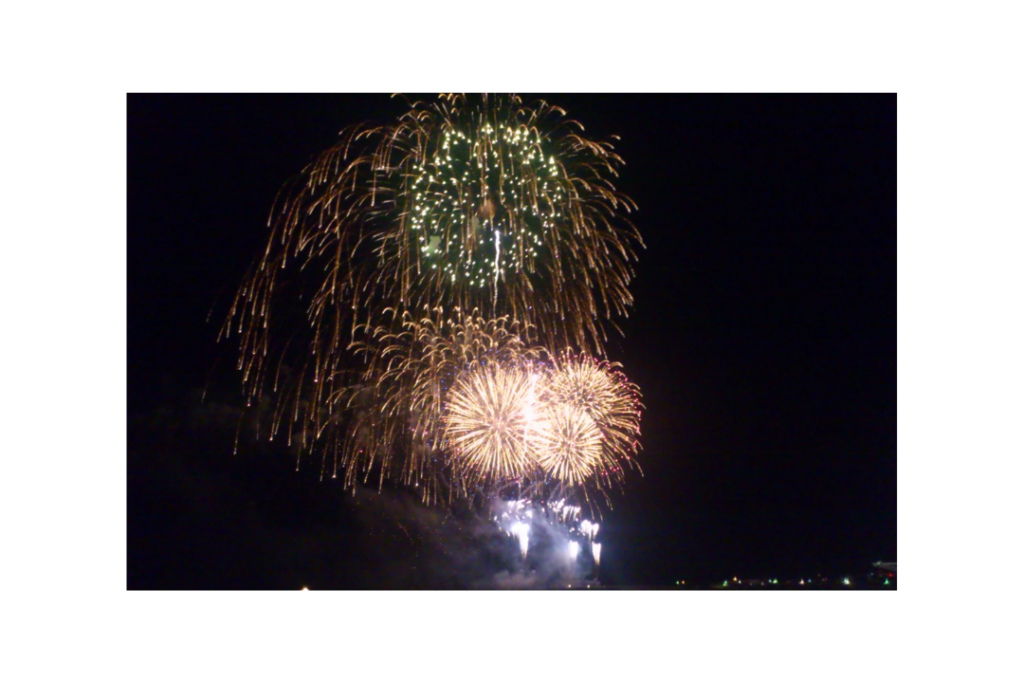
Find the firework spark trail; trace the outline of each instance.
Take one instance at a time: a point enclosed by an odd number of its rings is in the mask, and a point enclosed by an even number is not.
[[[601,549],[602,547],[600,543],[592,543],[592,549],[594,560],[596,565],[600,565],[601,557]]]
[[[569,550],[570,561],[575,563],[579,550],[579,543],[575,541],[570,541],[568,550]]]
[[[512,534],[518,539],[521,555],[525,559],[528,551],[529,543],[529,534],[530,528],[528,524],[522,522],[518,522],[512,526]]]
[[[563,524],[578,518],[582,509],[578,506],[566,505],[564,498],[551,504],[550,508],[556,515]]]
[[[494,306],[497,307],[498,284],[498,280],[500,272],[501,242],[501,233],[499,230],[495,230],[495,261],[494,268],[495,272],[494,279]]]

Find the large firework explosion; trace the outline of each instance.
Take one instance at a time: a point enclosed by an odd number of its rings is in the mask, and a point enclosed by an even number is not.
[[[457,468],[484,479],[520,479],[529,474],[536,461],[531,449],[531,417],[535,402],[534,393],[535,375],[527,368],[491,364],[469,372],[462,373],[448,395],[444,430],[447,447]]]
[[[612,462],[622,459],[629,461],[639,448],[641,402],[639,388],[628,380],[619,368],[620,364],[596,359],[586,354],[575,354],[564,352],[555,358],[555,370],[547,387],[553,403],[573,406],[591,418],[601,431],[607,459]]]
[[[412,102],[395,123],[377,126],[358,125],[342,131],[338,144],[317,157],[282,191],[271,213],[268,245],[235,297],[221,336],[237,335],[243,385],[249,402],[258,402],[268,391],[276,397],[271,436],[284,435],[303,452],[322,454],[322,469],[351,487],[372,476],[418,487],[428,504],[482,495],[567,496],[587,500],[621,482],[624,463],[632,467],[639,434],[639,391],[611,364],[603,360],[606,329],[633,304],[628,288],[639,235],[626,216],[636,206],[610,183],[623,164],[608,141],[589,141],[563,110],[543,102],[527,106],[519,97],[446,95],[430,103]]]
[[[582,410],[574,406],[565,404],[555,404],[546,409],[533,444],[536,450],[537,462],[544,471],[553,478],[570,486],[583,483],[596,474],[603,464],[602,459],[604,452],[601,432],[594,420]]]

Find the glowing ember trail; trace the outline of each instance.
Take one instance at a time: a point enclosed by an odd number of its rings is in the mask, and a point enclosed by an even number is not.
[[[513,525],[512,530],[513,534],[518,540],[522,557],[525,558],[527,554],[529,545],[529,525],[520,522]]]

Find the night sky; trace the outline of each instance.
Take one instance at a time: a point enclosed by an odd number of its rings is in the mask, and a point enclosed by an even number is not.
[[[603,582],[627,587],[709,582],[739,575],[751,577],[866,571],[874,560],[896,560],[896,96],[551,95],[542,96],[585,124],[588,137],[622,136],[616,148],[627,164],[616,186],[640,204],[634,221],[645,240],[632,289],[637,305],[607,352],[643,390],[643,477],[632,475],[603,522]],[[128,96],[128,588],[462,588],[501,565],[484,546],[474,546],[471,521],[421,509],[401,490],[343,492],[337,481],[319,481],[319,460],[306,460],[296,472],[294,455],[244,437],[237,456],[232,449],[241,397],[231,346],[214,342],[230,298],[266,238],[266,217],[278,188],[350,123],[390,120],[403,111],[401,101],[384,95]]]

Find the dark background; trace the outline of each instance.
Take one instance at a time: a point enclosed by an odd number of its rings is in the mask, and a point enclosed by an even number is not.
[[[640,204],[634,219],[645,241],[634,286],[636,308],[608,353],[644,391],[642,478],[634,474],[604,520],[602,580],[609,585],[704,585],[728,577],[790,576],[865,571],[873,560],[896,560],[896,96],[645,96],[549,95],[596,138],[619,134],[616,149],[628,162],[617,186]],[[232,452],[241,400],[230,347],[213,343],[231,295],[265,239],[266,218],[277,189],[347,125],[364,120],[386,121],[403,111],[401,102],[384,96],[183,96],[128,96],[128,588],[313,588],[464,587],[501,564],[461,516],[422,511],[399,491],[343,493],[335,480],[319,481],[319,461],[307,461],[296,471],[294,456],[245,436]]]

